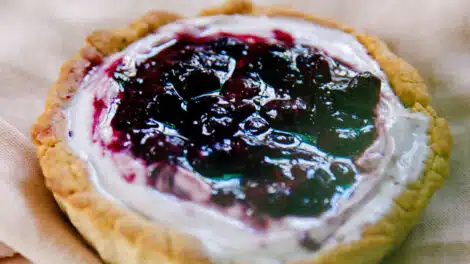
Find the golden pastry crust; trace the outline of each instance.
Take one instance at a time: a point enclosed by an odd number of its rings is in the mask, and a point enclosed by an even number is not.
[[[159,11],[154,11],[135,21],[129,26],[113,30],[97,31],[90,35],[84,48],[76,55],[63,65],[59,78],[50,90],[44,112],[38,119],[31,131],[32,137],[37,146],[38,157],[46,180],[46,185],[52,192],[59,205],[82,235],[96,250],[106,263],[144,263],[201,264],[212,263],[209,257],[205,255],[201,243],[197,238],[151,221],[138,214],[118,206],[105,198],[93,188],[88,175],[86,164],[72,153],[65,139],[65,120],[63,109],[91,67],[100,64],[103,58],[121,50],[134,41],[152,32],[159,27],[180,18],[178,15]],[[420,213],[436,189],[441,186],[445,177],[448,173],[448,162],[452,141],[447,121],[437,116],[430,104],[430,99],[422,79],[413,67],[389,51],[383,42],[372,36],[360,33],[347,26],[294,11],[268,6],[254,6],[250,1],[228,1],[224,5],[202,11],[199,15],[232,14],[242,14],[299,17],[327,27],[337,28],[355,36],[367,49],[372,57],[379,63],[386,74],[394,91],[404,104],[412,110],[425,113],[431,119],[428,139],[432,151],[427,158],[424,170],[419,180],[411,185],[396,198],[392,209],[377,223],[364,228],[361,240],[339,244],[333,248],[322,252],[313,258],[302,261],[288,262],[292,264],[328,264],[377,263],[405,238],[407,234],[419,219]]]

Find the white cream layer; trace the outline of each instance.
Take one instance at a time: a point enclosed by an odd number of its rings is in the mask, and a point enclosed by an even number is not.
[[[106,58],[104,64],[88,75],[67,109],[69,128],[73,133],[68,142],[73,151],[88,164],[92,180],[98,190],[121,205],[142,214],[156,222],[176,228],[199,237],[205,246],[208,254],[221,263],[235,259],[255,263],[282,263],[286,260],[300,259],[311,256],[340,242],[360,239],[362,227],[377,221],[390,210],[394,197],[404,190],[406,185],[417,180],[423,168],[423,163],[429,151],[427,140],[428,118],[420,113],[412,113],[404,108],[389,86],[387,78],[378,65],[368,54],[366,49],[352,36],[341,31],[327,28],[298,19],[237,16],[218,16],[185,20],[162,27],[155,33],[131,45],[122,52]],[[335,208],[315,218],[285,217],[264,233],[256,232],[243,222],[230,217],[232,211],[222,212],[189,202],[182,201],[173,196],[156,191],[145,185],[145,179],[149,169],[140,161],[133,158],[127,153],[111,153],[93,141],[91,130],[93,119],[93,100],[95,96],[105,100],[108,106],[118,92],[119,86],[103,72],[112,62],[121,57],[130,70],[135,69],[136,63],[159,52],[158,44],[172,45],[175,33],[189,30],[202,36],[219,32],[251,34],[274,40],[272,29],[280,29],[291,34],[296,42],[318,47],[326,51],[330,56],[339,58],[359,71],[370,71],[382,80],[382,94],[378,109],[377,127],[380,131],[376,141],[357,162],[370,169],[369,173],[361,175],[354,191],[348,199],[339,200]],[[208,186],[200,179],[188,172],[180,171],[177,179],[191,191],[194,200],[205,200]],[[98,129],[98,136],[106,142],[113,138],[109,117],[114,110],[110,106],[101,117]],[[299,239],[306,231],[322,246],[317,252],[308,251],[299,244]],[[135,183],[129,184],[122,176],[131,173],[136,175]]]

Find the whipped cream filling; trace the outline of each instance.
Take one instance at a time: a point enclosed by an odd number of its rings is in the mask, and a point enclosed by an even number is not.
[[[379,65],[368,55],[367,51],[353,36],[338,30],[326,28],[299,19],[238,16],[216,16],[184,20],[166,25],[153,34],[136,42],[121,52],[106,58],[102,65],[89,73],[66,110],[68,123],[67,139],[72,151],[87,163],[91,178],[97,190],[120,205],[133,210],[159,223],[187,232],[200,238],[210,256],[220,263],[234,259],[255,263],[282,263],[287,260],[300,259],[310,257],[340,242],[360,239],[363,226],[377,222],[390,210],[394,198],[402,192],[408,184],[418,180],[429,151],[427,144],[427,132],[429,121],[425,115],[411,112],[403,106],[388,84],[387,76],[382,72]],[[378,136],[374,143],[355,161],[365,172],[359,175],[358,180],[349,196],[339,198],[334,207],[317,217],[285,217],[278,220],[267,230],[257,231],[235,217],[239,209],[232,207],[222,211],[188,201],[184,201],[173,195],[160,192],[148,187],[145,181],[150,169],[143,161],[134,158],[127,152],[112,152],[103,147],[102,142],[112,142],[113,130],[110,124],[115,109],[112,102],[121,88],[105,71],[120,58],[131,72],[139,62],[157,54],[167,46],[172,45],[178,32],[193,32],[201,36],[206,36],[221,32],[240,34],[248,33],[275,41],[271,31],[281,29],[294,37],[295,43],[314,46],[326,51],[329,56],[339,58],[359,72],[368,71],[382,80],[381,97],[377,109],[376,125]],[[210,186],[191,172],[179,169],[175,178],[180,186],[190,194],[192,201],[204,201],[210,193]],[[99,117],[94,116],[94,98],[99,98],[105,102],[106,108]],[[303,245],[304,239],[319,245],[317,250],[309,250]],[[131,183],[125,180],[125,175],[131,175],[135,180]],[[98,117],[98,121],[95,133],[91,129]]]

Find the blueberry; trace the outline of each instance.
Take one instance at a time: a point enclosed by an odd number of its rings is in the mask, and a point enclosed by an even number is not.
[[[288,207],[289,209],[288,213],[299,216],[314,216],[320,214],[332,206],[330,202],[335,192],[335,188],[333,184],[330,183],[328,173],[321,169],[317,169],[311,178],[297,185],[291,190],[291,194],[288,198]]]
[[[192,167],[198,172],[206,177],[213,178],[223,178],[225,173],[236,173],[236,168],[235,164],[230,162],[230,149],[219,148],[215,148],[211,146],[207,145],[202,146],[195,146],[189,149],[188,152],[187,158]]]
[[[352,78],[348,85],[346,89],[347,95],[343,97],[337,99],[345,108],[349,109],[355,113],[364,116],[369,116],[373,113],[370,111],[374,109],[378,102],[381,89],[381,80],[373,75],[369,72],[364,72],[359,74]]]
[[[221,97],[215,96],[204,96],[188,102],[187,111],[190,118],[188,121],[188,127],[185,133],[194,138],[204,139],[217,138],[221,138],[225,136],[231,136],[237,129],[238,124],[234,118],[236,108],[234,104]]]
[[[360,91],[361,94],[367,97],[377,97],[380,93],[381,80],[377,77],[375,76],[371,73],[366,71],[358,74],[351,80],[347,89],[353,92],[357,91],[358,92]]]
[[[308,176],[309,172],[306,169],[298,165],[293,165],[290,171],[290,172],[292,176],[296,182],[301,182],[306,180],[310,177]]]
[[[340,185],[341,186],[348,185],[354,182],[356,173],[353,168],[352,165],[347,163],[338,161],[333,161],[330,166],[330,170],[333,174],[334,175],[336,184]]]
[[[261,72],[264,68],[264,64],[261,60],[260,58],[257,58],[253,60],[243,59],[238,61],[237,65],[237,69],[239,69],[244,72],[249,73]]]
[[[236,108],[235,112],[234,117],[237,123],[239,123],[241,122],[256,112],[256,105],[251,102],[242,102],[236,104]]]
[[[164,161],[156,164],[156,165],[152,170],[147,180],[147,184],[153,186],[151,187],[158,188],[161,192],[172,193],[174,190],[174,176],[177,172],[177,168],[174,164],[170,164],[169,162]]]
[[[260,117],[256,117],[255,115],[255,117],[248,119],[245,123],[245,131],[249,134],[253,135],[257,135],[261,134],[265,132],[269,129],[269,124],[267,121]]]
[[[115,114],[111,123],[114,129],[119,131],[123,131],[132,130],[135,126],[139,127],[145,125],[146,121],[149,117],[148,116],[145,108],[139,107],[134,107],[134,105],[123,105],[125,106],[120,106]]]
[[[183,99],[177,95],[176,95],[171,92],[168,92],[163,94],[156,96],[145,106],[147,114],[150,118],[164,122],[168,122],[176,125],[180,125],[185,116],[185,112],[182,107],[183,103]]]
[[[156,160],[166,160],[175,158],[184,155],[184,152],[187,146],[186,140],[182,138],[177,136],[165,135],[158,132],[152,131],[142,131],[133,135],[131,151],[137,156],[141,158],[150,164]]]
[[[363,152],[371,143],[375,135],[373,130],[356,129],[346,128],[330,128],[323,131],[319,134],[318,140],[318,144],[319,148],[327,152],[337,156],[348,157],[353,157]]]
[[[235,203],[236,199],[235,194],[231,191],[220,189],[222,190],[218,190],[212,195],[211,200],[215,203],[223,207],[227,207],[231,206]]]
[[[228,136],[230,136],[234,134],[236,130],[236,124],[234,124],[234,122],[233,118],[229,117],[211,117],[206,121],[202,121],[202,133],[204,136],[208,136],[216,138],[222,138]]]
[[[199,96],[220,89],[221,84],[219,78],[212,72],[205,70],[196,70],[192,71],[186,79],[183,86],[178,91],[184,98],[189,99],[193,97]]]
[[[264,118],[265,118],[275,126],[278,127],[283,127],[298,123],[304,121],[308,118],[309,112],[308,107],[304,100],[300,98],[288,100],[272,100],[263,105],[261,113]]]
[[[283,48],[268,51],[268,52],[260,57],[258,61],[262,66],[260,73],[261,76],[264,81],[276,89],[280,93],[289,91],[296,85],[298,78],[300,74],[293,63],[292,58],[290,53]]]
[[[222,94],[230,98],[243,99],[252,98],[260,93],[261,89],[261,82],[258,80],[243,76],[234,76],[225,83],[222,90]]]
[[[288,207],[289,189],[278,182],[276,183],[271,183],[266,185],[262,185],[248,186],[245,191],[246,195],[246,198],[255,209],[259,211],[263,212],[274,218],[278,218],[284,216]]]
[[[231,37],[222,37],[215,42],[211,45],[216,51],[225,53],[236,58],[238,58],[242,56],[247,54],[249,48],[247,44],[246,44],[241,41]]]
[[[279,49],[272,49],[260,57],[260,61],[263,63],[264,69],[269,69],[275,72],[287,71],[292,61],[289,53],[286,49],[282,48],[277,48]]]
[[[212,51],[204,51],[199,54],[198,61],[202,66],[202,68],[209,69],[219,72],[223,72],[227,73],[229,70],[229,66],[232,62],[232,58],[226,55],[220,54],[218,54]]]
[[[316,127],[322,130],[323,129],[328,128],[334,126],[333,116],[337,113],[341,111],[341,107],[335,99],[335,98],[347,95],[342,91],[336,90],[332,90],[327,88],[323,88],[318,90],[314,97],[314,103],[315,107],[312,112],[311,119]]]
[[[209,144],[200,146],[195,146],[189,149],[187,157],[192,167],[197,171],[206,177],[215,178],[223,178],[228,174],[242,174],[240,175],[255,174],[258,178],[259,174],[259,165],[262,160],[262,156],[258,155],[256,151],[252,151],[251,147],[245,143],[241,138],[235,138],[231,140],[227,139]]]
[[[292,91],[293,95],[307,98],[313,95],[317,92],[318,88],[332,80],[330,67],[328,59],[324,55],[317,53],[313,54],[305,54],[299,55],[296,59],[296,63],[297,67],[302,74],[300,85],[296,85]]]
[[[285,132],[278,131],[274,131],[267,135],[267,137],[266,142],[280,148],[292,148],[297,146],[301,143],[298,137],[292,134]]]

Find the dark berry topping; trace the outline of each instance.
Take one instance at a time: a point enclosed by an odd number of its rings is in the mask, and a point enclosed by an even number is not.
[[[321,246],[321,244],[320,243],[315,241],[308,233],[303,233],[299,241],[301,246],[310,251],[317,251]]]
[[[187,98],[191,98],[220,89],[220,80],[216,75],[209,71],[197,69],[187,75],[183,85],[185,90],[179,88],[179,91],[183,97]]]
[[[311,85],[316,85],[318,86],[322,84],[327,83],[331,81],[331,75],[329,61],[327,57],[321,53],[306,53],[308,54],[303,54],[297,57],[296,60],[298,67],[300,71],[303,75],[305,83]]]
[[[289,47],[293,46],[295,41],[293,37],[288,33],[284,31],[276,29],[277,30],[273,30],[273,33],[276,39],[285,45]]]
[[[336,162],[332,162],[330,166],[330,170],[333,175],[336,182],[341,186],[346,186],[350,185],[354,183],[355,177],[355,172],[353,168],[352,169],[352,165],[344,162],[334,161]]]
[[[374,110],[379,100],[381,80],[368,72],[357,73],[354,69],[315,47],[296,44],[292,36],[282,30],[274,30],[274,42],[253,35],[233,35],[222,33],[203,38],[181,33],[176,42],[155,55],[136,65],[137,71],[130,74],[118,60],[106,71],[121,85],[121,91],[115,99],[112,123],[116,140],[107,147],[114,151],[128,151],[154,168],[148,179],[149,186],[185,199],[191,196],[175,186],[175,167],[180,166],[198,174],[213,187],[210,203],[223,208],[236,204],[241,205],[246,214],[264,226],[269,225],[269,217],[298,216],[316,216],[333,206],[334,197],[342,194],[355,184],[357,170],[353,160],[375,140]],[[96,100],[95,119],[101,115],[104,102]],[[315,243],[307,238],[301,242],[308,248],[316,247]]]
[[[222,95],[223,95],[229,98],[245,99],[249,99],[259,95],[262,87],[262,81],[253,78],[249,76],[240,76],[235,78],[233,77],[226,82],[222,91]]]
[[[254,116],[256,117],[251,118],[246,121],[244,126],[245,130],[245,134],[246,133],[250,135],[258,135],[263,133],[269,130],[270,126],[268,122],[264,119],[260,117]]]
[[[261,112],[264,117],[271,122],[272,125],[277,128],[282,128],[286,126],[290,126],[307,121],[309,116],[310,110],[305,101],[301,98],[295,98],[297,99],[282,100],[276,99],[268,102],[262,106]]]
[[[235,202],[236,201],[236,197],[234,193],[233,192],[222,189],[218,190],[216,190],[214,194],[212,196],[212,201],[215,203],[224,207],[232,206]]]

